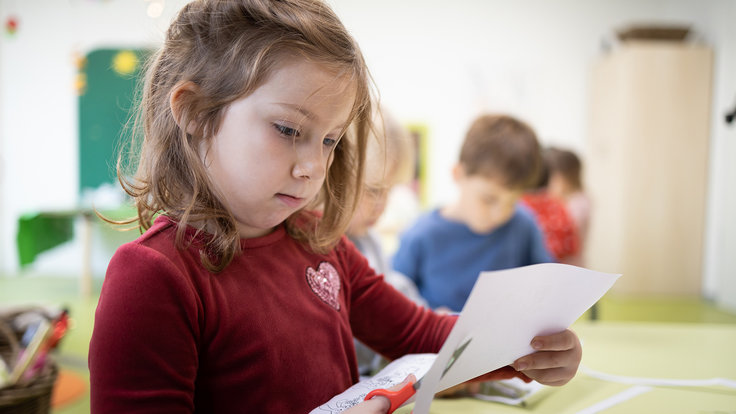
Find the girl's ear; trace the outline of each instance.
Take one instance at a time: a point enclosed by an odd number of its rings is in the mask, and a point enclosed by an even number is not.
[[[170,108],[174,119],[179,128],[184,129],[187,133],[192,134],[196,128],[192,123],[192,119],[186,127],[185,129],[182,123],[182,116],[185,112],[185,108],[191,108],[193,103],[199,92],[199,87],[193,82],[188,81],[177,84],[172,90],[170,96]]]

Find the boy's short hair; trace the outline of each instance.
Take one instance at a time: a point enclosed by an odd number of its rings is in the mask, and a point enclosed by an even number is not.
[[[504,185],[512,189],[526,189],[534,186],[538,179],[542,164],[541,148],[535,133],[531,127],[522,121],[507,115],[496,115],[490,114],[478,117],[470,126],[461,149],[459,162],[468,176],[477,175],[501,180]]]

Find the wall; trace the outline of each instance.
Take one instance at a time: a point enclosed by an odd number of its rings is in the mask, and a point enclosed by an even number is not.
[[[708,224],[705,247],[704,292],[717,303],[729,309],[736,310],[736,256],[733,251],[736,243],[736,161],[736,121],[730,125],[724,123],[724,114],[736,107],[736,26],[732,23],[736,17],[736,2],[731,1],[723,4],[717,9],[709,10],[710,26],[714,31],[714,43],[720,53],[716,53],[713,89],[714,98],[713,102],[710,177],[708,208],[706,219]]]
[[[19,16],[19,28],[14,36],[0,35],[0,105],[0,158],[3,169],[0,173],[2,209],[0,220],[0,272],[15,273],[18,265],[15,241],[18,217],[23,213],[40,210],[71,209],[78,206],[78,98],[75,87],[77,59],[95,48],[157,46],[162,40],[164,31],[173,15],[186,1],[168,1],[162,17],[155,19],[147,18],[146,13],[149,2],[141,0],[113,0],[105,1],[71,0],[67,1],[49,0],[20,1],[0,0],[0,17],[4,23],[8,15]],[[81,244],[77,242],[59,248],[40,258],[34,270],[44,273],[79,274],[82,253]],[[97,274],[103,274],[108,253],[99,257],[95,269]]]
[[[735,89],[731,73],[736,73],[733,0],[690,1],[686,0],[573,0],[543,1],[460,0],[452,2],[424,0],[329,0],[361,45],[386,105],[403,121],[426,123],[430,132],[430,201],[433,206],[455,196],[449,172],[467,124],[480,111],[499,110],[516,114],[534,125],[544,143],[562,145],[585,151],[589,68],[604,43],[615,46],[612,30],[630,21],[660,21],[692,23],[699,40],[714,46],[717,63],[714,88],[713,157],[709,202],[709,226],[705,292],[714,297],[718,289],[731,286],[729,297],[736,297],[736,265],[721,246],[736,239],[736,222],[724,212],[734,211],[735,197],[726,184],[733,181],[734,167],[728,167],[726,151],[733,155],[733,132],[718,122],[718,113],[733,102]],[[169,20],[184,1],[168,0],[160,18],[146,18],[146,7],[158,0],[68,0],[0,0],[0,18],[15,13],[22,18],[19,32],[14,37],[0,36],[0,151],[2,212],[0,227],[0,271],[14,272],[18,269],[14,243],[17,216],[26,210],[75,207],[77,201],[77,102],[73,87],[75,71],[74,56],[98,47],[138,47],[158,44]],[[74,259],[66,269],[74,271]]]

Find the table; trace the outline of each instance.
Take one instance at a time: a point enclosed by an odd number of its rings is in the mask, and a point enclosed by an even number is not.
[[[75,211],[36,212],[23,214],[18,220],[17,245],[18,249],[19,261],[21,267],[31,264],[40,253],[53,248],[68,241],[72,240],[74,233],[74,219],[80,212]]]
[[[525,407],[509,406],[467,398],[459,399],[436,399],[432,404],[430,413],[483,413],[616,414],[659,413],[736,414],[736,329],[736,325],[632,322],[580,321],[572,326],[583,344],[583,360],[577,376],[564,387],[551,387]],[[620,376],[646,378],[689,380],[720,378],[730,379],[734,386],[712,385],[696,387],[656,386],[647,387],[608,381],[596,377],[596,372]],[[411,405],[400,409],[397,413],[409,414]]]
[[[28,213],[21,216],[18,221],[17,246],[18,246],[19,262],[22,268],[33,263],[38,255],[73,239],[74,235],[74,223],[77,218],[82,218],[81,237],[83,250],[82,254],[80,278],[80,292],[82,296],[87,298],[91,296],[92,286],[92,270],[91,261],[93,244],[92,240],[93,226],[98,223],[111,228],[97,216],[98,212],[106,217],[115,219],[133,217],[138,213],[132,205],[122,205],[116,208],[110,208],[99,211],[91,208],[82,208],[53,211],[44,211]],[[121,240],[128,241],[133,240],[139,233],[134,231],[130,236]],[[115,241],[121,243],[120,239]]]

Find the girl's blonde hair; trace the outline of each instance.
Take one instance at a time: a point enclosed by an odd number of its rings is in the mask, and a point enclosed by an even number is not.
[[[143,231],[149,228],[155,215],[162,212],[177,221],[176,245],[182,248],[193,239],[185,239],[187,225],[207,232],[200,254],[203,265],[213,272],[223,270],[240,250],[240,240],[233,215],[226,209],[216,193],[200,157],[200,144],[208,142],[218,131],[226,108],[234,101],[254,92],[285,59],[303,58],[317,63],[355,83],[356,97],[350,116],[356,132],[340,140],[332,155],[332,163],[322,189],[314,203],[286,220],[287,231],[295,238],[306,243],[316,252],[325,252],[334,246],[346,229],[356,205],[363,178],[366,138],[371,122],[371,80],[359,47],[329,6],[317,0],[198,0],[185,5],[168,30],[163,48],[149,61],[129,154],[141,153],[138,159],[121,154],[118,160],[118,178],[125,191],[135,199],[138,217],[117,223],[137,223]],[[193,84],[182,96],[177,120],[172,113],[170,99],[172,91],[189,81]],[[310,212],[318,206],[321,210],[321,218]],[[136,169],[133,177],[125,173],[125,168]],[[189,133],[177,125],[186,125]]]

